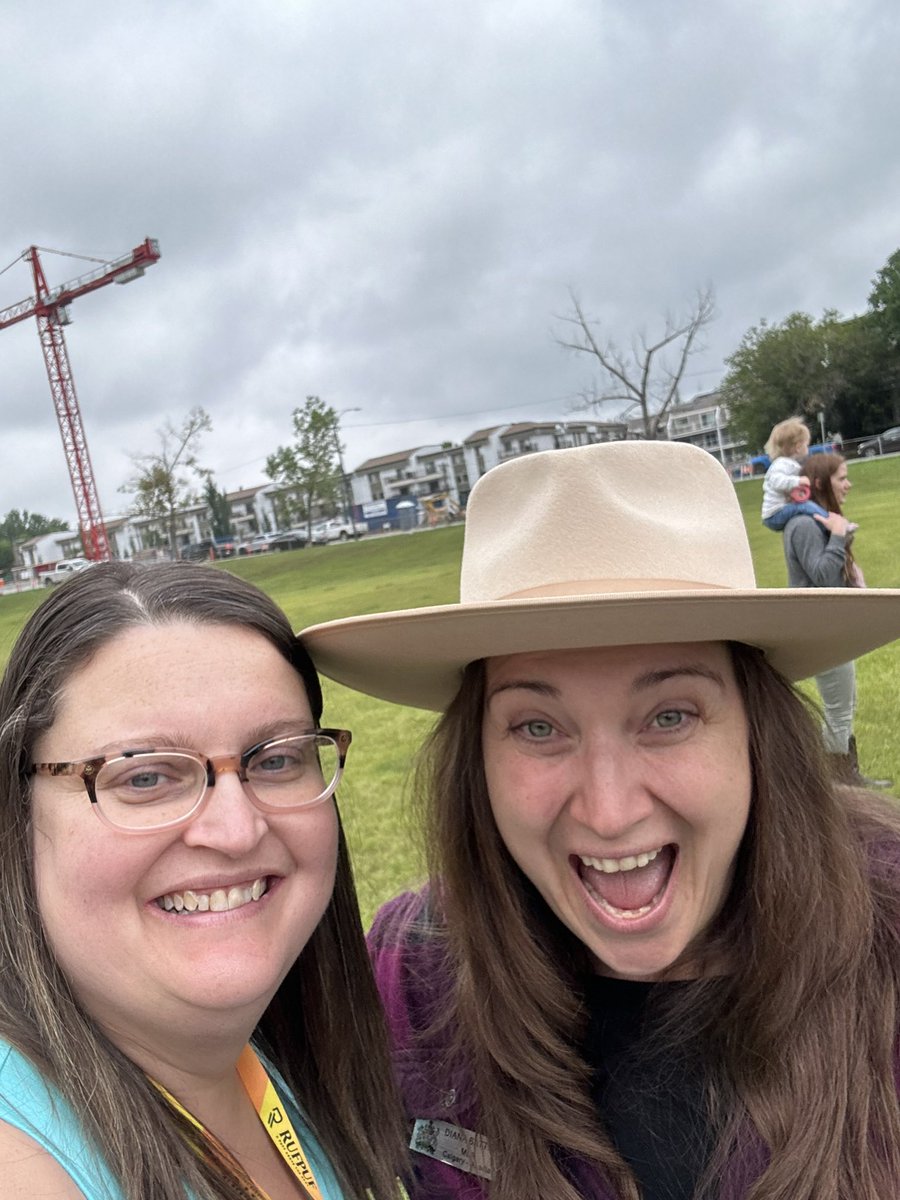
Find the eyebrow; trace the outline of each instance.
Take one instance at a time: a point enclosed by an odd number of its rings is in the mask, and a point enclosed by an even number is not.
[[[142,734],[140,738],[120,738],[100,747],[98,751],[100,756],[114,752],[123,753],[135,753],[161,749],[193,749],[197,739],[184,733],[170,730],[166,732],[160,731],[148,734]],[[315,721],[298,719],[294,721],[276,721],[251,729],[245,736],[246,748],[259,743],[298,733],[311,733],[315,727]]]
[[[656,668],[640,674],[631,682],[631,691],[636,692],[644,691],[672,679],[685,676],[695,678],[707,679],[723,690],[726,686],[724,676],[714,669],[698,663],[662,668]],[[560,689],[549,683],[538,679],[523,678],[504,681],[491,688],[486,697],[487,704],[497,695],[509,690],[527,690],[539,695],[556,698],[561,695]]]
[[[632,684],[632,690],[638,691],[653,687],[672,678],[683,676],[708,679],[720,688],[724,690],[726,686],[725,680],[722,674],[714,669],[701,664],[684,664],[677,667],[656,669],[647,672],[637,677]]]

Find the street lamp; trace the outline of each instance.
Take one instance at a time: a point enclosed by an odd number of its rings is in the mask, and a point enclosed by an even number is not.
[[[717,405],[715,409],[715,421],[719,453],[721,464],[725,467],[725,456],[722,435],[721,412],[721,406]]]
[[[345,473],[339,431],[340,418],[349,413],[357,413],[363,411],[358,407],[352,407],[336,412],[333,427],[333,432],[335,448],[337,454],[342,485],[343,497],[345,508],[344,518],[349,522],[353,520],[352,511],[353,506],[352,495],[347,477]]]

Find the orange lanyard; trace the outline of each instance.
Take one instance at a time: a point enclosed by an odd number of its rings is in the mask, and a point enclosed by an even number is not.
[[[309,1200],[324,1200],[307,1156],[288,1116],[265,1069],[251,1046],[247,1045],[242,1052],[237,1063],[238,1074],[265,1129],[276,1148]],[[249,1179],[246,1172],[230,1152],[162,1085],[153,1080],[154,1084],[167,1100],[201,1135],[203,1140],[214,1143],[232,1168],[242,1178]],[[258,1185],[252,1184],[261,1200],[270,1200]]]
[[[238,1073],[258,1115],[271,1140],[294,1176],[312,1200],[322,1200],[322,1195],[310,1163],[303,1149],[302,1145],[266,1071],[252,1047],[248,1044],[242,1052],[237,1064]]]

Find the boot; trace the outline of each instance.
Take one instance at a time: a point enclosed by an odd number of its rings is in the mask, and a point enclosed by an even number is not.
[[[860,771],[857,747],[855,735],[850,735],[848,754],[834,754],[828,755],[833,764],[835,776],[838,781],[852,786],[884,789],[893,787],[893,780],[887,779],[875,779],[864,776]]]
[[[847,786],[860,787],[866,786],[866,782],[860,774],[854,764],[850,754],[828,752],[827,758],[831,766],[833,779],[836,783]]]

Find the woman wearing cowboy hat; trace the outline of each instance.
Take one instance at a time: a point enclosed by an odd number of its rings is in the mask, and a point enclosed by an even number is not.
[[[374,695],[443,712],[423,760],[432,882],[386,905],[373,926],[370,945],[392,1029],[396,1069],[410,1121],[420,1196],[500,1200],[745,1200],[874,1200],[897,1194],[900,1181],[900,814],[873,794],[836,787],[828,773],[815,720],[789,681],[807,677],[900,637],[900,590],[758,590],[733,485],[710,454],[668,443],[621,443],[533,455],[495,468],[479,482],[469,499],[460,604],[344,620],[306,630],[304,641],[322,672]]]

